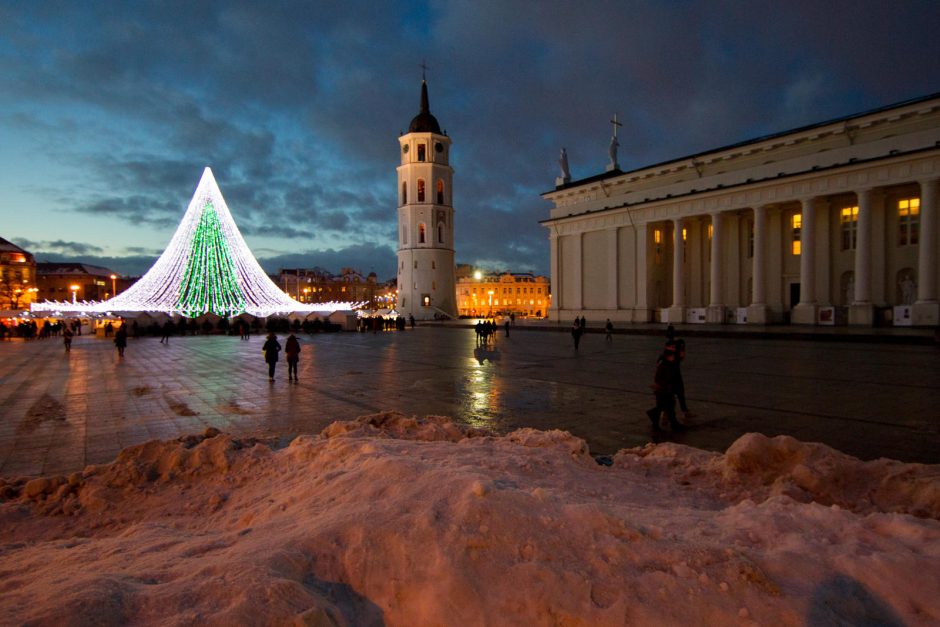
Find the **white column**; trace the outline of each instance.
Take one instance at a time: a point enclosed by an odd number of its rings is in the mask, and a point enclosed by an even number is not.
[[[918,262],[918,287],[917,302],[937,302],[937,216],[938,186],[940,180],[936,179],[920,181],[921,193]]]
[[[769,308],[766,301],[767,285],[767,265],[766,261],[768,257],[766,249],[767,235],[767,216],[769,210],[767,206],[756,206],[753,210],[754,220],[752,270],[752,300],[747,309],[747,323],[752,324],[767,324],[769,320]]]
[[[801,213],[800,264],[800,301],[791,312],[791,322],[795,324],[816,324],[815,246],[815,198],[805,198],[800,200],[802,205]]]
[[[648,224],[636,224],[635,243],[635,261],[634,265],[635,277],[635,304],[633,316],[633,322],[649,322],[650,316],[647,291],[648,287],[647,241],[648,233]]]
[[[609,279],[608,300],[607,308],[616,311],[619,307],[619,282],[618,237],[618,230],[616,227],[608,230],[608,275]]]
[[[723,323],[725,319],[725,308],[723,302],[722,269],[723,235],[722,213],[716,212],[711,214],[712,235],[710,245],[710,285],[709,304],[706,310],[706,322],[711,323]]]
[[[680,218],[673,220],[673,294],[671,306],[663,312],[664,322],[684,322],[684,277],[682,235],[682,222]]]
[[[815,268],[815,197],[806,199],[801,199],[802,207],[800,278],[801,282],[800,291],[800,304],[814,305],[816,301]]]
[[[938,263],[937,240],[938,185],[940,180],[934,178],[921,181],[920,216],[918,250],[918,276],[917,299],[912,308],[912,323],[916,326],[940,326],[940,304],[937,300],[937,267]]]
[[[759,206],[754,208],[754,218],[752,288],[752,305],[766,305],[766,278],[765,247],[768,210],[766,206]]]
[[[672,307],[680,307],[684,306],[684,267],[682,233],[682,221],[677,219],[673,221],[673,290]]]
[[[576,233],[571,237],[573,245],[571,253],[574,264],[574,268],[573,277],[575,281],[574,292],[574,302],[570,303],[570,308],[578,311],[578,316],[583,306],[583,233]]]
[[[551,319],[558,321],[558,311],[561,307],[561,290],[559,289],[560,271],[558,248],[558,236],[552,231],[549,236],[550,242],[550,292],[551,296],[550,315]]]
[[[858,207],[857,238],[855,254],[854,279],[854,302],[850,304],[867,305],[871,303],[871,217],[872,209],[871,196],[871,189],[864,189],[856,192]]]

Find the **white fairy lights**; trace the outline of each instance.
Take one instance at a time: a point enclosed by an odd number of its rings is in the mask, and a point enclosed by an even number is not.
[[[244,313],[260,317],[293,313],[330,313],[337,310],[354,308],[362,304],[334,302],[324,303],[302,303],[289,297],[274,284],[256,261],[235,224],[211,170],[207,166],[177,230],[164,252],[147,273],[126,291],[106,301],[85,301],[78,303],[51,301],[31,304],[33,312],[69,312],[95,314],[145,312],[159,312],[194,317],[209,313],[224,316],[232,316]]]

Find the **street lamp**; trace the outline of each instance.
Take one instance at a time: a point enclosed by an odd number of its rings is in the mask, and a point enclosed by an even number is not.
[[[116,296],[116,283],[117,275],[115,274],[111,274],[110,276],[112,283],[112,297]]]
[[[74,284],[70,286],[70,290],[72,291],[72,300],[73,304],[76,304],[77,300],[76,296],[79,288],[79,286]]]

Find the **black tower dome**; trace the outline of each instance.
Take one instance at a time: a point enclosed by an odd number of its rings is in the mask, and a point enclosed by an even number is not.
[[[429,132],[437,134],[442,134],[440,126],[437,120],[429,111],[428,94],[426,81],[422,80],[421,105],[419,114],[413,118],[409,126],[408,132]]]

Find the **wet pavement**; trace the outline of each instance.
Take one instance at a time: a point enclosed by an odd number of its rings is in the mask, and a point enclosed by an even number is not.
[[[156,338],[132,339],[122,360],[110,340],[77,336],[70,354],[64,352],[61,339],[0,341],[0,476],[65,473],[112,460],[122,448],[152,439],[168,439],[214,427],[237,436],[278,437],[285,441],[300,433],[316,433],[333,421],[390,409],[418,415],[438,414],[503,433],[518,427],[567,430],[587,441],[593,454],[608,454],[625,447],[641,446],[653,439],[644,411],[653,404],[649,386],[663,337],[652,335],[616,335],[609,344],[601,334],[586,334],[577,353],[567,333],[518,328],[507,339],[501,330],[490,349],[478,349],[472,329],[423,326],[402,332],[303,335],[299,385],[288,383],[285,361],[280,361],[275,383],[269,383],[261,352],[262,335],[246,341],[224,336],[173,337],[166,346]],[[853,341],[755,338],[743,334],[738,337],[689,337],[684,373],[690,407],[697,414],[685,432],[658,437],[721,452],[743,433],[787,434],[808,441],[820,441],[863,459],[886,458],[940,464],[940,349],[934,346]]]

